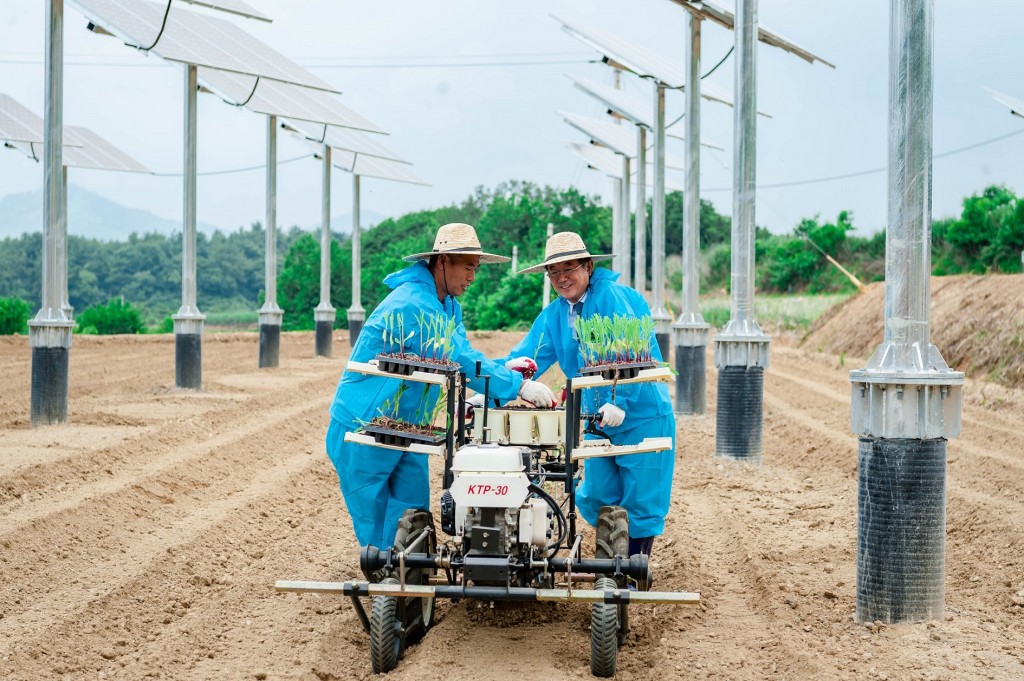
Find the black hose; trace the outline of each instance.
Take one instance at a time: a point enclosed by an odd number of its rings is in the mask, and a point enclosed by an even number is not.
[[[558,521],[559,532],[557,540],[552,544],[548,545],[547,550],[555,549],[556,551],[566,537],[566,528],[567,522],[561,508],[555,500],[546,492],[540,487],[532,483],[527,488],[532,492],[545,501],[554,512]]]

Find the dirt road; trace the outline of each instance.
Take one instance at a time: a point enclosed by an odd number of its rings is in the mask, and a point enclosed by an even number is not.
[[[71,357],[71,426],[28,429],[30,352],[24,337],[0,339],[0,679],[358,679],[371,677],[367,640],[351,608],[342,598],[274,593],[277,578],[335,580],[357,577],[357,547],[322,443],[328,406],[348,348],[336,342],[334,359],[315,359],[311,334],[284,334],[280,369],[256,370],[256,335],[208,335],[204,340],[204,392],[195,395],[173,389],[173,337],[76,337]],[[620,653],[618,679],[733,678],[1024,679],[1024,437],[1020,429],[1024,394],[974,381],[967,387],[963,436],[949,443],[946,620],[926,625],[867,627],[854,624],[856,509],[856,441],[849,429],[848,371],[854,360],[805,352],[776,340],[765,383],[764,464],[756,468],[714,458],[714,370],[708,375],[709,416],[681,419],[673,507],[666,534],[654,545],[657,588],[700,591],[702,607],[632,606],[633,635]],[[589,677],[589,610],[579,606],[484,607],[442,604],[439,623],[422,644],[408,651],[391,679],[517,680],[530,671],[552,678]],[[507,350],[516,334],[491,334],[477,343],[489,355]]]

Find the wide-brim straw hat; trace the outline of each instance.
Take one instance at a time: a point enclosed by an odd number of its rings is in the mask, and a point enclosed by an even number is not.
[[[606,254],[591,254],[587,249],[581,237],[573,232],[561,232],[553,235],[546,241],[545,258],[540,264],[520,270],[519,274],[543,272],[549,265],[574,260],[590,259],[595,261],[609,259],[614,256]]]
[[[480,255],[480,264],[489,264],[509,262],[512,258],[483,252],[475,230],[471,225],[463,223],[449,223],[439,228],[437,233],[432,251],[410,255],[403,258],[404,261],[411,262],[427,259],[434,255],[446,254],[453,255]]]

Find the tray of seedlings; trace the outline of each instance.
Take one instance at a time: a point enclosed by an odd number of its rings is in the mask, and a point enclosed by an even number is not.
[[[636,378],[642,370],[657,368],[660,364],[653,356],[654,331],[655,327],[653,320],[648,316],[638,318],[619,315],[609,317],[595,315],[585,318],[580,316],[575,322],[584,362],[578,372],[579,376],[599,376],[603,379],[612,381]]]
[[[447,400],[447,395],[428,384],[420,384],[421,392],[418,404],[408,419],[399,416],[403,397],[410,388],[410,384],[402,379],[393,395],[384,401],[378,409],[378,414],[368,421],[362,423],[356,433],[346,433],[346,440],[367,444],[372,444],[367,438],[372,438],[372,443],[385,447],[400,449],[408,449],[416,445],[431,449],[446,442],[447,429],[434,425]]]
[[[455,320],[440,313],[428,314],[420,312],[418,318],[419,335],[417,348],[406,347],[406,343],[414,339],[416,331],[412,330],[406,333],[404,316],[400,313],[390,313],[383,316],[384,328],[382,334],[383,345],[382,350],[374,359],[378,370],[398,376],[408,376],[416,372],[447,374],[458,372],[461,367],[450,359],[455,328]]]

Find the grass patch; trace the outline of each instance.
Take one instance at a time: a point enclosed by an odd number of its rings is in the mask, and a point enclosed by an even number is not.
[[[781,296],[760,295],[754,297],[754,317],[761,325],[780,330],[806,331],[817,318],[831,307],[846,300],[853,293],[838,293],[817,295],[788,295]],[[730,298],[719,296],[702,298],[699,304],[701,314],[708,323],[717,328],[722,328],[729,321],[731,305]]]

